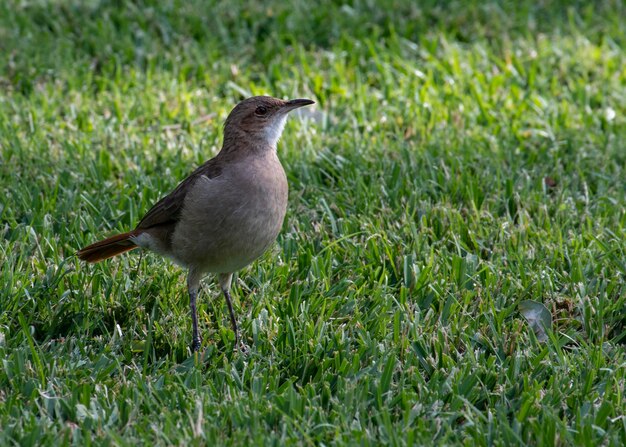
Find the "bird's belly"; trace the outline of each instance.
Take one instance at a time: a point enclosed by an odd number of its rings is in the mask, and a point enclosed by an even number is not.
[[[272,201],[257,200],[253,204],[246,200],[224,206],[220,213],[212,205],[204,208],[193,207],[193,212],[185,213],[185,218],[178,223],[173,237],[174,257],[186,265],[206,272],[223,273],[231,273],[241,269],[262,255],[275,240],[281,228],[287,204],[278,204]],[[224,209],[232,210],[224,213]]]

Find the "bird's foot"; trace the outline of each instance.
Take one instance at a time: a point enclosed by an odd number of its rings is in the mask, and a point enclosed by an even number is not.
[[[201,346],[201,339],[198,337],[193,340],[191,348],[192,348],[192,352],[197,352],[200,350]]]
[[[236,341],[233,347],[233,351],[238,351],[242,354],[246,355],[250,353],[250,349],[245,342],[241,341]]]

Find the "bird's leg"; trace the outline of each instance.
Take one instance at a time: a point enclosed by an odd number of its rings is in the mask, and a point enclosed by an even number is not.
[[[235,337],[234,345],[234,349],[239,348],[245,351],[245,346],[242,344],[240,347],[239,337],[239,333],[236,319],[235,314],[233,308],[232,301],[230,293],[230,287],[232,279],[232,274],[219,274],[219,280],[220,286],[224,295],[228,306],[231,324]]]
[[[192,320],[192,329],[193,333],[192,344],[192,351],[195,352],[199,350],[201,346],[201,340],[199,336],[198,322],[197,313],[196,303],[197,299],[197,290],[189,290],[190,301],[190,305]]]
[[[235,337],[234,346],[237,347],[239,343],[239,339],[238,328],[232,304],[230,293],[228,289],[222,289],[228,306],[232,328],[234,332]]]
[[[197,313],[197,309],[196,304],[199,286],[199,281],[200,277],[194,270],[190,270],[187,281],[190,300],[190,307],[192,319],[192,329],[193,333],[192,344],[192,352],[195,352],[199,350],[201,346],[201,340],[199,334]]]

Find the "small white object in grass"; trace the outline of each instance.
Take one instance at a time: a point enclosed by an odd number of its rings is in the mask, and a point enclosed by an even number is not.
[[[425,78],[425,73],[418,69],[415,69],[414,71],[414,75],[419,78],[421,79]]]
[[[610,107],[607,107],[605,110],[605,117],[608,122],[613,121],[616,116],[616,113],[614,109]]]
[[[539,342],[546,342],[548,339],[547,331],[552,329],[552,316],[547,308],[542,303],[531,300],[524,300],[519,303],[519,310],[535,333]]]
[[[3,332],[0,332],[0,346],[4,346],[5,342],[5,336]]]

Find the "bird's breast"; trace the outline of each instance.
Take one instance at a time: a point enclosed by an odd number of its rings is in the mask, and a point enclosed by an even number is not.
[[[253,160],[249,163],[232,166],[224,170],[220,176],[213,179],[205,178],[198,179],[186,197],[180,221],[177,225],[173,238],[173,246],[176,252],[176,258],[182,259],[185,264],[210,272],[229,273],[239,270],[260,256],[275,240],[281,228],[286,211],[288,196],[288,188],[285,173],[279,161],[271,160]]]

